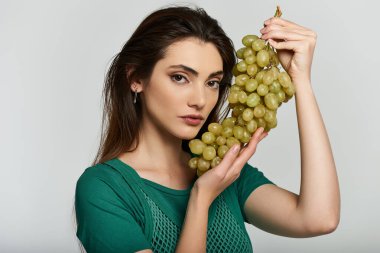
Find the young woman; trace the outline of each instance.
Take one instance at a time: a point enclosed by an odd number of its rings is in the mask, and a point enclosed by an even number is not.
[[[215,20],[207,15],[204,10],[185,7],[170,7],[153,12],[142,22],[113,61],[106,79],[104,92],[106,128],[102,136],[100,149],[92,166],[86,169],[77,182],[75,204],[77,226],[77,235],[87,252],[250,252],[253,248],[244,225],[247,222],[270,233],[291,237],[310,237],[333,232],[339,223],[340,203],[339,188],[334,161],[327,134],[310,84],[310,72],[316,39],[316,35],[313,31],[281,18],[272,18],[265,21],[265,28],[261,29],[262,37],[278,50],[279,59],[292,78],[297,92],[295,96],[301,148],[301,181],[300,194],[295,194],[276,185],[260,171],[246,162],[255,154],[258,143],[268,134],[259,127],[246,147],[240,150],[232,147],[219,165],[198,178],[195,171],[190,169],[187,164],[192,155],[188,147],[189,140],[200,137],[211,122],[219,122],[227,116],[228,111],[223,109],[232,79],[232,69],[236,61],[233,44]],[[197,117],[202,120],[199,125],[190,124],[186,117]]]

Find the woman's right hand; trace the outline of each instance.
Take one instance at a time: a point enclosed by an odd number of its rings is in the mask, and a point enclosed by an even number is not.
[[[209,170],[196,180],[192,189],[197,192],[197,195],[205,201],[204,203],[211,204],[218,195],[222,192],[239,177],[242,169],[247,162],[253,155],[256,151],[257,146],[260,141],[268,135],[268,132],[264,132],[264,128],[258,128],[247,145],[243,147],[240,152],[240,146],[236,144],[228,150],[220,164]],[[236,145],[238,148],[235,153],[233,149]]]

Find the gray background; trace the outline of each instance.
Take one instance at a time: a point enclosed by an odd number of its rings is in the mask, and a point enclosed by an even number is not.
[[[0,252],[79,252],[76,241],[72,212],[76,180],[92,160],[98,147],[101,117],[101,92],[105,74],[111,60],[145,16],[155,9],[174,1],[2,1],[0,3],[0,130],[0,152],[1,156],[0,187],[1,200],[0,217]],[[312,85],[329,134],[339,175],[342,203],[340,224],[335,232],[328,235],[305,239],[298,239],[276,236],[247,225],[256,252],[375,252],[380,249],[379,216],[380,211],[379,120],[379,51],[378,15],[379,5],[372,1],[236,1],[191,1],[206,9],[211,16],[217,19],[238,48],[241,44],[240,39],[247,33],[258,34],[264,20],[274,14],[276,4],[280,4],[284,13],[283,17],[310,28],[317,32],[318,40],[314,58],[312,74]],[[300,181],[300,155],[294,99],[279,109],[278,125],[262,143],[250,163],[262,170],[266,176],[282,187],[298,193]]]

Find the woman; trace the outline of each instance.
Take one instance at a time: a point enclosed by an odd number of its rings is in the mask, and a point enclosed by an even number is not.
[[[295,96],[301,147],[301,189],[298,195],[277,186],[247,162],[254,154],[258,144],[267,134],[261,127],[256,131],[248,144],[242,150],[231,148],[220,164],[198,178],[195,171],[188,168],[187,161],[192,157],[187,141],[201,136],[211,122],[219,122],[227,116],[228,111],[221,112],[230,86],[235,58],[233,44],[215,20],[208,16],[204,10],[185,7],[171,7],[159,10],[146,17],[113,61],[107,76],[104,92],[107,123],[98,154],[92,166],[86,169],[77,182],[75,207],[78,225],[77,235],[87,252],[203,252],[207,251],[224,252],[252,252],[252,246],[243,222],[247,222],[273,234],[291,237],[310,237],[329,233],[335,230],[339,221],[340,203],[338,182],[333,158],[327,134],[310,84],[310,72],[316,37],[315,32],[277,17],[269,19],[261,31],[262,37],[278,50],[279,59],[292,78],[297,91]],[[189,123],[187,117],[200,117],[201,123],[196,125]]]

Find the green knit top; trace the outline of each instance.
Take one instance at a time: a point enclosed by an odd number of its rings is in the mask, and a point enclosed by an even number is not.
[[[88,253],[100,252],[107,253],[133,252],[145,249],[150,249],[154,252],[174,252],[182,227],[193,182],[188,189],[180,190],[169,188],[139,176],[137,172],[131,167],[117,158],[85,169],[76,184],[75,201],[76,217],[78,226],[76,234]],[[250,193],[263,184],[275,184],[264,176],[262,172],[246,163],[241,172],[240,176],[215,199],[209,209],[207,236],[207,252],[253,252],[253,248],[244,224],[248,221],[244,211],[244,204]]]

